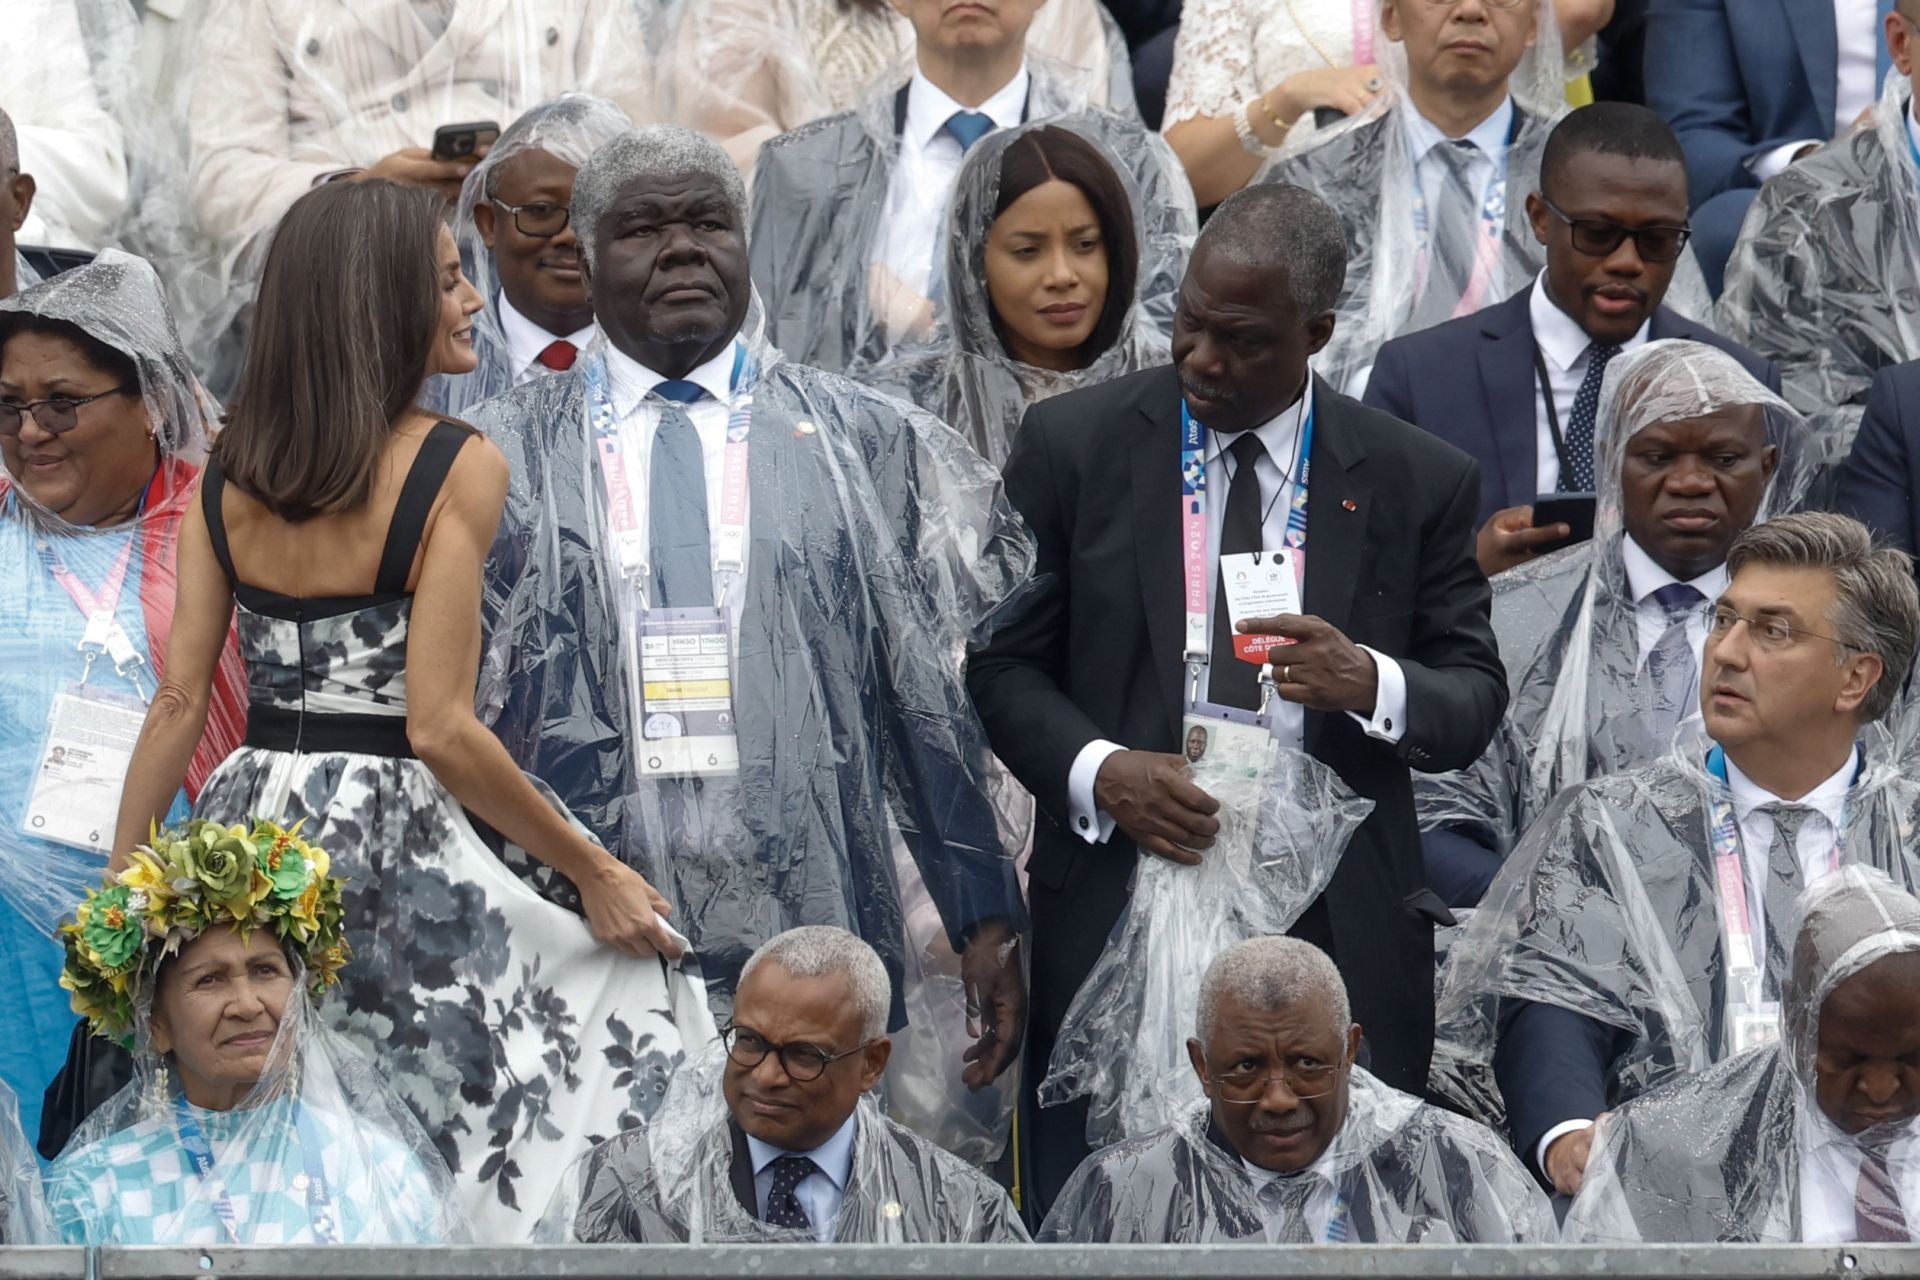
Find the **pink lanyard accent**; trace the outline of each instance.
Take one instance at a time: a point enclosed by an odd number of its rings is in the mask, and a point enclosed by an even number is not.
[[[50,547],[45,550],[49,568],[57,584],[65,590],[83,616],[89,620],[103,616],[110,619],[116,614],[130,562],[133,545],[130,539],[123,547],[98,597],[67,567]]]
[[[1374,61],[1375,10],[1378,0],[1351,0],[1351,14],[1353,54],[1352,66],[1370,66]]]

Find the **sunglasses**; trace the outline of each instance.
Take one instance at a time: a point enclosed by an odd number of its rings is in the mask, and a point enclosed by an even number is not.
[[[1629,236],[1634,239],[1638,255],[1645,262],[1668,262],[1678,258],[1691,236],[1690,227],[1661,225],[1636,228],[1628,228],[1612,222],[1574,218],[1561,210],[1542,194],[1541,203],[1570,228],[1573,247],[1582,254],[1595,257],[1610,257]]]
[[[26,415],[30,413],[37,424],[50,435],[61,435],[79,426],[79,411],[81,407],[111,396],[136,393],[134,388],[123,385],[86,397],[53,397],[24,403],[0,401],[0,437],[17,436],[23,427]]]

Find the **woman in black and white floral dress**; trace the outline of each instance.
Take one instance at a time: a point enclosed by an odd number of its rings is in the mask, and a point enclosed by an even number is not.
[[[233,616],[251,685],[248,736],[200,794],[195,816],[304,822],[347,879],[348,933],[358,960],[342,991],[320,1013],[371,1055],[432,1136],[483,1239],[524,1239],[566,1166],[593,1143],[649,1117],[683,1049],[713,1034],[700,985],[675,966],[683,941],[665,924],[666,904],[642,877],[607,854],[540,784],[524,776],[472,712],[481,643],[480,573],[505,497],[507,465],[495,446],[459,423],[436,422],[413,407],[428,375],[472,370],[471,319],[479,306],[432,194],[378,182],[328,184],[301,198],[281,224],[264,270],[254,334],[231,423],[217,441],[198,505],[181,536],[179,601],[169,666],[129,771],[115,848],[131,849],[174,792],[204,722],[212,663]],[[479,830],[527,849],[580,888],[586,921],[540,897],[502,864]]]

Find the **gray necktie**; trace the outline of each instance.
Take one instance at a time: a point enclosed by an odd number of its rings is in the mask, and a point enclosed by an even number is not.
[[[1463,140],[1444,142],[1434,149],[1447,172],[1440,193],[1428,206],[1428,248],[1426,288],[1416,308],[1411,329],[1430,327],[1451,318],[1470,285],[1477,256],[1480,227],[1478,213],[1479,197],[1471,178],[1471,167],[1482,154],[1472,142]]]
[[[1766,924],[1765,990],[1769,997],[1777,997],[1786,969],[1787,948],[1795,921],[1796,903],[1804,884],[1799,848],[1799,837],[1808,820],[1816,816],[1818,811],[1804,805],[1774,803],[1760,807],[1772,817],[1774,825],[1762,895]]]
[[[704,395],[693,383],[670,381],[655,389],[665,399],[652,445],[649,476],[650,594],[654,608],[709,608],[714,604],[706,477],[703,451],[698,434],[682,406]]]
[[[1670,744],[1674,729],[1698,703],[1698,669],[1687,625],[1705,599],[1704,594],[1686,583],[1671,583],[1653,592],[1653,599],[1665,615],[1666,627],[1648,654],[1646,668],[1654,697],[1654,731],[1656,748],[1663,749]]]
[[[1258,1198],[1269,1220],[1278,1224],[1277,1233],[1269,1231],[1274,1243],[1311,1244],[1315,1242],[1306,1217],[1307,1204],[1314,1187],[1314,1179],[1309,1173],[1276,1176],[1258,1191]]]

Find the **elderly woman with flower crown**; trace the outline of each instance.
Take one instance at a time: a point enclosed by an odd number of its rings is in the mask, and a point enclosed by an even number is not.
[[[355,1050],[323,1026],[312,1007],[350,957],[342,928],[341,884],[323,851],[270,822],[228,827],[199,820],[178,831],[157,831],[100,890],[90,891],[61,931],[67,954],[61,983],[96,1033],[132,1045],[136,1079],[84,1123],[48,1175],[47,1199],[56,1232],[70,1244],[204,1244],[446,1243],[467,1236],[447,1170],[410,1113]]]

